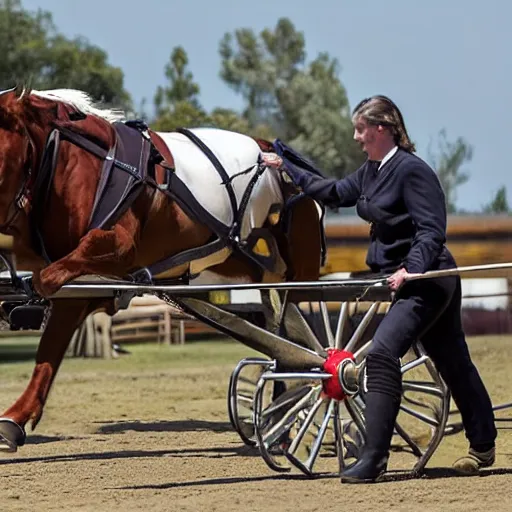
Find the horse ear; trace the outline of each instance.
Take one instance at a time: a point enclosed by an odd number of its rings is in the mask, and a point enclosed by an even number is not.
[[[15,88],[15,95],[19,101],[23,100],[23,98],[30,95],[31,91],[31,89],[27,87],[18,84]]]
[[[23,94],[25,89],[21,84],[17,84],[14,88],[14,93],[16,97],[17,98],[19,99]]]

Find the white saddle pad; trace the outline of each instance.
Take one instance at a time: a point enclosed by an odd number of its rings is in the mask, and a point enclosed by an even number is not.
[[[226,226],[231,226],[234,220],[233,213],[226,186],[222,182],[222,178],[209,159],[195,144],[181,133],[159,133],[173,155],[177,175],[184,183],[202,206],[214,217]],[[213,128],[198,128],[191,130],[215,155],[230,177],[235,176],[231,182],[239,207],[246,188],[257,170],[258,155],[262,152],[253,138],[237,133]],[[254,187],[242,220],[241,235],[242,240],[246,239],[253,229],[261,227],[264,223],[273,204],[282,205],[283,199],[279,183],[279,177],[274,169],[268,168],[262,174]],[[251,171],[234,176],[248,169]]]

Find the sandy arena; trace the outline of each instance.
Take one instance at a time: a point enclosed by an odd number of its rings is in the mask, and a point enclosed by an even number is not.
[[[65,360],[40,425],[17,454],[6,454],[0,457],[1,473],[0,503],[3,511],[34,510],[84,511],[139,510],[175,511],[326,511],[442,511],[511,511],[509,495],[512,487],[512,421],[499,421],[498,456],[496,467],[476,477],[454,477],[449,468],[454,459],[466,452],[464,434],[446,437],[428,466],[426,477],[412,480],[395,480],[375,485],[343,486],[335,473],[310,480],[296,473],[280,475],[269,470],[256,450],[244,447],[227,420],[226,393],[229,376],[238,359],[254,353],[240,344],[229,341],[210,341],[170,347],[151,345],[131,347],[132,355],[109,361],[85,360]],[[503,336],[471,339],[471,351],[496,403],[512,401],[512,382],[510,378],[512,339]],[[8,406],[23,390],[32,369],[31,359],[21,363],[1,364],[2,383],[1,408]],[[36,339],[18,338],[15,342],[26,346],[29,358]],[[400,454],[392,454],[392,470],[403,469]],[[0,345],[3,354],[10,354],[12,340],[4,338]],[[334,457],[324,463],[336,471],[337,463]],[[512,418],[512,411],[503,411],[497,417]]]

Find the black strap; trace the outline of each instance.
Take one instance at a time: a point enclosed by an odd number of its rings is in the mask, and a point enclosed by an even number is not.
[[[60,140],[60,132],[55,128],[48,137],[35,180],[33,190],[33,202],[29,220],[31,235],[31,242],[35,252],[41,256],[48,264],[52,261],[45,246],[42,234],[42,225],[44,218],[44,210],[50,199],[50,194],[57,162]]]
[[[68,141],[96,156],[102,160],[113,158],[109,155],[109,151],[102,148],[97,144],[83,136],[66,128],[58,126],[58,129],[64,137]],[[130,165],[116,159],[112,159],[112,165],[120,169],[134,177],[139,180],[140,176],[138,169]]]
[[[254,188],[256,184],[267,167],[260,162],[256,165],[258,165],[258,169],[249,182],[245,190],[240,203],[240,207],[238,211],[238,218],[235,218],[233,224],[230,234],[230,238],[234,241],[238,243],[244,215]]]
[[[154,276],[195,260],[204,258],[221,250],[227,245],[225,240],[218,238],[202,246],[189,249],[163,259],[155,263],[134,272],[130,275],[135,282],[152,283]]]
[[[225,169],[215,155],[196,135],[186,128],[179,128],[175,131],[184,135],[200,148],[203,152],[210,160],[221,177],[222,179],[222,184],[224,184],[228,193],[233,214],[234,221],[236,222],[238,218],[238,209],[236,197],[232,186],[230,178]]]
[[[99,159],[103,160],[108,156],[108,151],[104,149],[97,144],[83,136],[65,127],[59,125],[56,129],[63,135],[65,139],[79,147],[98,157]]]
[[[42,235],[42,224],[44,217],[44,211],[48,204],[58,158],[60,141],[65,140],[92,154],[104,162],[104,166],[109,167],[115,166],[128,174],[137,181],[141,180],[138,169],[114,158],[117,144],[109,151],[105,149],[95,142],[63,126],[55,125],[47,140],[39,168],[35,180],[33,191],[34,200],[30,217],[30,224],[32,243],[35,251],[45,259],[47,263],[51,263],[51,259],[47,252]],[[130,189],[130,196],[136,197]],[[105,173],[108,177],[109,173],[102,172],[102,177]],[[106,184],[100,182],[100,187]],[[94,208],[98,207],[95,202]]]

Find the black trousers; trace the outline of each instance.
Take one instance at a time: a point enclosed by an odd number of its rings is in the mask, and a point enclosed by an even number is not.
[[[436,279],[422,280],[406,283],[375,332],[371,352],[378,353],[397,358],[403,357],[414,342],[419,339],[449,388],[461,415],[466,435],[471,447],[477,449],[487,449],[492,446],[497,435],[491,401],[487,391],[474,364],[471,359],[462,326],[461,313],[461,283],[458,275]]]

